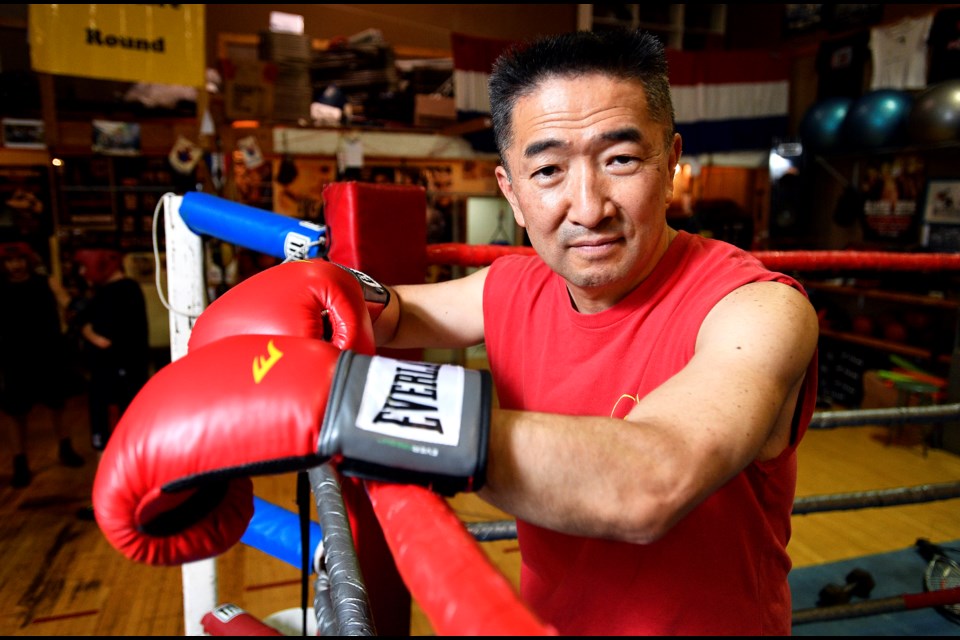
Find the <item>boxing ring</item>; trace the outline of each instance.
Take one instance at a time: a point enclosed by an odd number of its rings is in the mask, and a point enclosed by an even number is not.
[[[515,521],[502,521],[464,524],[441,496],[421,487],[364,481],[364,487],[404,583],[438,635],[557,635],[526,608],[512,584],[492,564],[479,543],[516,537]],[[204,235],[287,260],[325,256],[339,235],[328,228],[199,193],[165,194],[157,208],[164,211],[167,287],[172,361],[185,355],[193,323],[206,305]],[[245,542],[315,574],[314,610],[318,635],[376,635],[365,585],[360,573],[337,473],[326,464],[307,473],[320,520],[307,526],[301,520],[292,541],[268,548],[278,532],[264,528],[271,505],[258,503]],[[960,254],[913,254],[843,251],[760,251],[752,253],[772,270],[832,270],[960,271]],[[279,635],[264,624],[218,602],[215,558],[182,565],[185,634],[206,635],[212,614],[245,626],[219,627],[228,634]],[[960,482],[892,490],[797,498],[793,514],[905,504],[960,497]],[[867,424],[930,423],[960,421],[960,403],[875,410],[815,412],[810,428],[834,428]],[[423,246],[426,264],[479,268],[508,253],[533,253],[530,247],[449,243]],[[910,607],[939,606],[960,602],[960,588],[925,598],[920,594],[907,600]],[[154,242],[158,291],[163,299],[159,251]],[[950,399],[956,399],[955,381],[951,380]],[[894,609],[905,606],[902,599],[888,605]]]

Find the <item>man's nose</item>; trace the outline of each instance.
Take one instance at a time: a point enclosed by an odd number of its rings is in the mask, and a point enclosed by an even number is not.
[[[573,223],[589,228],[594,227],[611,214],[613,208],[608,195],[608,182],[606,177],[590,170],[584,170],[577,173],[571,183],[570,204],[568,218]]]

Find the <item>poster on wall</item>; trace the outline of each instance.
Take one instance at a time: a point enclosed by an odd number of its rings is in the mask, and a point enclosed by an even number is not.
[[[297,158],[288,156],[275,161],[273,193],[275,212],[319,224],[324,224],[322,192],[325,186],[334,181],[336,174],[336,163],[332,160],[313,158]]]
[[[0,242],[27,242],[39,256],[49,264],[49,238],[53,232],[53,223],[49,203],[48,174],[46,166],[1,166],[0,171]]]
[[[271,210],[273,206],[272,183],[272,164],[268,162],[261,162],[255,166],[251,166],[248,162],[250,154],[242,149],[234,149],[229,166],[232,180],[230,185],[232,192],[228,194],[228,198],[254,207]]]
[[[926,180],[924,164],[918,156],[904,155],[869,160],[861,167],[860,180],[860,191],[864,203],[862,222],[864,240],[891,249],[909,249],[919,243],[921,224],[921,200]]]

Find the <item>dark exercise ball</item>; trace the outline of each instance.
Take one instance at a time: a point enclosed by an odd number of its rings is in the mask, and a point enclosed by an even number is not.
[[[952,79],[932,85],[923,91],[916,97],[908,118],[907,131],[911,142],[922,143],[933,143],[946,142],[960,139],[960,79]]]
[[[893,89],[879,89],[868,92],[856,99],[850,107],[840,129],[841,144],[852,149],[873,149],[903,144],[906,140],[906,124],[913,102],[912,96],[905,91]]]
[[[842,123],[853,101],[851,97],[829,97],[816,102],[806,111],[800,124],[800,137],[805,150],[818,151],[824,151],[835,149],[839,143],[838,134]]]

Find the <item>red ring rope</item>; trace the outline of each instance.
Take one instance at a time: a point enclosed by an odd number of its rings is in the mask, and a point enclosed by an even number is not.
[[[442,497],[422,487],[367,481],[366,485],[372,504],[404,582],[439,636],[457,635],[480,636],[557,635],[555,630],[538,620],[520,599],[512,584],[493,565],[477,542]]]
[[[939,271],[960,270],[960,253],[910,253],[871,251],[830,250],[826,251],[801,250],[797,251],[757,251],[749,252],[769,268],[777,270],[791,269],[802,270],[853,270],[862,269],[908,271]],[[533,247],[498,245],[472,245],[460,243],[439,243],[426,246],[428,264],[473,267],[487,266],[498,257],[511,254],[534,255]]]
[[[939,271],[960,270],[960,253],[912,253],[869,251],[757,251],[751,253],[769,268],[779,270],[785,269],[808,270],[855,270],[860,269],[906,271]]]

